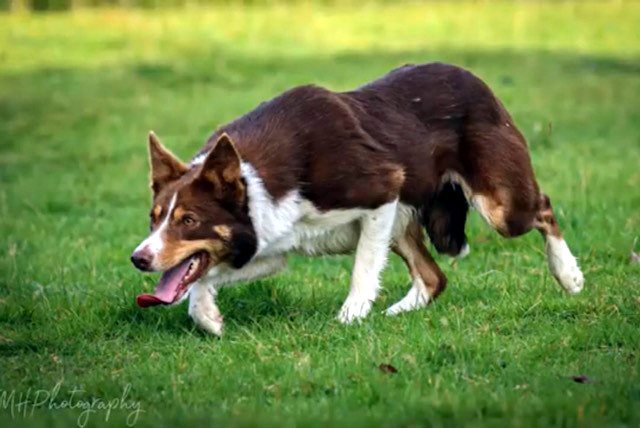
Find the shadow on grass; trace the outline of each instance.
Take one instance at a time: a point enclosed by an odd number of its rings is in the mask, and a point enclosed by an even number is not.
[[[318,316],[331,319],[333,314],[338,311],[337,301],[344,293],[339,294],[332,298],[315,299],[295,296],[284,287],[278,286],[278,277],[241,284],[232,288],[222,290],[217,301],[225,320],[225,326],[236,328],[248,328],[252,330],[261,326],[290,322],[299,319],[310,319]],[[132,305],[123,306],[113,318],[116,325],[122,323],[135,325],[144,330],[156,330],[175,335],[181,335],[187,332],[196,334],[201,331],[197,329],[188,314],[188,302],[175,306],[162,306],[145,309]]]

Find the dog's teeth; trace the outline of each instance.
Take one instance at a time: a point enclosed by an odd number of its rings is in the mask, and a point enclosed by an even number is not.
[[[199,264],[200,260],[196,258],[196,259],[192,260],[189,265],[187,270],[181,281],[179,286],[182,286],[189,282],[193,273],[196,271],[199,266]]]

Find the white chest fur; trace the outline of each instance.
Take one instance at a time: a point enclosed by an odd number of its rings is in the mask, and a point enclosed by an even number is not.
[[[242,163],[242,172],[247,184],[249,211],[258,239],[258,249],[255,257],[273,256],[291,251],[297,251],[310,255],[331,254],[348,252],[356,249],[361,227],[360,221],[369,210],[365,209],[341,209],[321,212],[310,202],[302,198],[297,190],[293,190],[278,201],[274,201],[254,169],[249,163]],[[402,234],[411,218],[416,215],[415,209],[398,203],[393,230],[392,237]]]
[[[319,212],[309,201],[302,201],[299,205],[299,219],[294,222],[290,231],[273,243],[269,249],[277,252],[296,251],[310,255],[341,253],[356,249],[360,228],[360,220],[366,211],[360,209],[336,210],[325,212]]]
[[[364,209],[343,209],[321,212],[311,203],[303,199],[297,190],[293,190],[276,202],[267,191],[261,179],[250,164],[242,163],[242,172],[247,184],[249,211],[258,239],[258,249],[256,257],[270,256],[291,251],[297,251],[311,255],[338,253],[350,251],[356,248],[360,230],[360,220],[368,210]]]

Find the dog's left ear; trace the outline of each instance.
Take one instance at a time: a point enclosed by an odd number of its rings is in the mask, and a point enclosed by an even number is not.
[[[188,167],[160,143],[158,137],[151,131],[148,138],[149,148],[149,158],[151,173],[151,187],[155,196],[168,184],[173,181],[177,180],[188,171]]]
[[[223,193],[233,188],[236,197],[240,199],[244,198],[244,186],[241,179],[241,159],[231,138],[225,133],[220,136],[203,163],[202,169],[200,173],[200,178],[212,183],[217,193]]]

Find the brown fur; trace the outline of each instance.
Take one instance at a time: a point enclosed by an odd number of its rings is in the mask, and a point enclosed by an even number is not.
[[[226,260],[239,264],[237,250],[238,241],[247,247],[249,252],[255,251],[255,237],[247,213],[244,183],[240,175],[239,157],[233,145],[226,136],[221,136],[220,141],[200,167],[183,170],[182,175],[160,184],[158,176],[167,176],[163,173],[182,163],[159,143],[152,133],[154,142],[149,146],[154,184],[154,204],[150,215],[152,231],[156,229],[167,211],[174,193],[176,197],[175,208],[164,238],[166,244],[157,258],[157,266],[161,271],[170,268],[185,258],[199,251],[207,251],[210,255],[210,263],[215,264]],[[249,256],[241,254],[243,261]]]
[[[539,202],[539,206],[534,225],[542,234],[543,236],[547,236],[547,235],[561,238],[562,234],[555,218],[549,197],[541,193]]]
[[[504,237],[518,236],[535,227],[546,235],[561,236],[548,198],[541,194],[535,179],[525,140],[501,103],[481,80],[467,71],[451,65],[436,63],[422,65],[406,65],[354,91],[336,92],[312,85],[292,89],[217,130],[208,140],[199,154],[208,154],[202,166],[188,170],[152,137],[150,143],[155,205],[166,207],[171,196],[177,191],[177,205],[189,210],[198,221],[196,226],[176,225],[169,230],[175,242],[214,240],[224,246],[221,257],[234,257],[234,266],[239,266],[250,259],[256,247],[256,237],[247,213],[246,188],[240,173],[240,158],[255,167],[269,193],[276,201],[294,189],[321,210],[356,208],[375,208],[398,197],[402,203],[416,207],[438,251],[456,254],[465,242],[464,227],[468,206],[465,196],[470,198],[488,222]],[[393,248],[406,262],[412,275],[421,277],[433,298],[445,288],[446,279],[426,249],[422,229],[416,223],[409,226],[405,238]],[[453,174],[463,182],[448,187],[442,185],[447,174]],[[194,247],[176,243],[176,253],[183,254]],[[155,207],[151,218],[160,218]]]
[[[453,170],[467,181],[474,194],[483,195],[490,203],[500,232],[510,235],[521,233],[530,226],[536,214],[539,196],[525,142],[506,110],[482,81],[465,70],[450,65],[434,64],[404,66],[371,83],[351,92],[337,93],[315,86],[302,86],[288,91],[218,130],[208,141],[201,153],[208,151],[222,134],[227,134],[233,140],[242,159],[252,164],[276,200],[292,189],[301,188],[304,196],[321,209],[361,207],[375,207],[399,195],[402,202],[420,207],[437,193],[444,173]]]
[[[168,184],[177,180],[188,171],[188,167],[177,159],[173,154],[162,145],[154,133],[152,131],[149,135],[149,154],[151,177],[151,187],[154,193],[158,193]]]
[[[434,299],[445,289],[447,281],[445,276],[433,259],[426,248],[424,242],[424,234],[420,225],[416,222],[412,222],[407,228],[404,237],[399,240],[393,247],[393,251],[397,253],[405,262],[412,278],[421,278],[426,287],[429,296]]]
[[[210,265],[216,265],[228,255],[229,249],[222,240],[216,239],[202,239],[192,240],[178,239],[171,237],[165,241],[165,249],[157,256],[156,261],[161,270],[165,270],[175,266],[184,260],[200,251],[205,251],[211,256]]]

